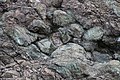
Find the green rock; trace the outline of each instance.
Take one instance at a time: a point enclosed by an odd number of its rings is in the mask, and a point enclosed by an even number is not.
[[[9,36],[19,45],[22,46],[27,46],[33,42],[37,39],[38,35],[30,32],[25,28],[23,27],[19,27],[21,26],[17,25],[11,28],[7,31],[6,32],[8,35]]]
[[[55,46],[54,48],[50,40],[48,39],[42,39],[41,41],[37,42],[37,44],[42,52],[43,52],[49,55],[55,50]]]
[[[36,46],[37,45],[32,44],[29,46],[24,48],[25,50],[25,55],[28,55],[26,56],[32,60],[39,59],[47,59],[49,57],[47,56],[41,52],[40,51]]]

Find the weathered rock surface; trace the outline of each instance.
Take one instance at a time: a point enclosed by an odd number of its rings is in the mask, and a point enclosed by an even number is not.
[[[84,48],[76,44],[72,43],[68,43],[68,44],[58,47],[58,49],[57,49],[53,52],[51,56],[54,58],[50,61],[53,61],[51,62],[61,67],[57,68],[59,67],[51,67],[50,65],[50,68],[54,69],[59,72],[63,75],[63,77],[67,79],[67,78],[71,80],[72,79],[78,79],[83,77],[82,74],[88,73],[84,70],[89,67],[86,63],[82,62],[83,61],[87,61],[86,57],[85,56],[86,52],[85,52]]]
[[[120,5],[119,7],[120,1],[118,0],[0,0],[0,79],[4,79],[8,78],[12,80],[120,80],[120,22]]]

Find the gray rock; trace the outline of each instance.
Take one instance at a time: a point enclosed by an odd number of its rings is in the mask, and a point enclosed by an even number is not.
[[[3,23],[4,24],[1,20],[0,22],[0,28],[3,27]]]
[[[57,9],[53,7],[50,7],[47,11],[47,18],[51,20],[52,20],[54,11]]]
[[[54,10],[53,19],[53,23],[59,25],[60,26],[64,26],[68,24],[73,23],[75,20],[72,16],[61,10],[56,10],[55,12]]]
[[[82,60],[86,60],[85,56],[86,52],[84,49],[84,48],[77,44],[73,43],[69,43],[65,45],[63,45],[61,46],[56,49],[51,55],[51,57],[58,57],[56,58],[61,57],[62,57],[66,56],[67,58],[67,56],[73,58],[78,58]]]
[[[81,44],[82,40],[81,42],[81,37],[80,39],[78,38],[73,38],[72,41],[77,44]]]
[[[0,22],[0,36],[3,35],[3,31],[4,33],[3,28],[4,24],[1,20]]]
[[[86,52],[86,53],[85,57],[89,60],[92,60],[92,56],[91,52]]]
[[[94,50],[97,46],[97,44],[91,41],[82,41],[80,44],[84,47],[86,51],[94,51]]]
[[[40,50],[45,53],[49,55],[55,50],[55,48],[52,44],[52,42],[48,39],[42,39],[41,41],[37,42],[37,44]]]
[[[47,8],[46,5],[39,2],[37,2],[34,6],[34,7],[38,12],[40,16],[41,14],[42,19],[46,19],[47,12]]]
[[[61,66],[52,65],[51,64],[48,68],[56,70],[56,72],[60,74],[60,76],[61,74],[63,78],[71,80],[72,79],[73,79],[71,75],[72,75],[70,71],[68,71],[70,70],[66,68]]]
[[[6,12],[2,15],[1,19],[3,20],[1,21],[9,21],[7,20],[10,16],[14,16],[14,11],[12,10],[7,12]]]
[[[8,0],[0,0],[0,2],[6,2]]]
[[[103,36],[103,39],[102,40],[105,44],[110,45],[115,45],[117,41],[118,40],[114,37],[108,36]]]
[[[118,21],[110,21],[109,24],[110,22],[110,27],[111,25],[113,29],[114,27],[114,31],[115,30],[112,34],[119,35],[115,33],[117,32],[116,31],[120,31],[120,22]],[[107,32],[108,32],[108,31],[107,30]],[[109,32],[109,34],[110,34],[110,33]]]
[[[84,39],[89,40],[100,40],[102,37],[104,33],[104,30],[100,27],[94,27],[90,29],[84,34],[83,38],[84,36]]]
[[[57,8],[60,7],[61,7],[61,5],[63,1],[64,0],[52,0],[52,5]]]
[[[51,42],[52,40],[53,45],[57,47],[63,44],[64,43],[65,43],[69,42],[71,38],[66,28],[59,28],[58,31],[60,32],[53,33],[51,37]]]
[[[4,29],[0,28],[0,36],[4,35],[3,34],[3,30]]]
[[[92,67],[96,70],[93,71],[97,73],[93,75],[95,76],[93,76],[95,80],[96,79],[100,77],[102,78],[99,80],[119,80],[120,78],[120,73],[119,75],[120,71],[120,62],[116,60],[112,60],[106,63],[101,64],[101,63],[95,65]],[[113,75],[114,75],[114,76],[113,77]]]
[[[77,38],[80,38],[82,35],[84,31],[84,30],[81,25],[77,24],[71,24],[68,29],[69,30],[69,34]]]
[[[33,20],[29,26],[28,25],[28,30],[32,31],[33,32],[42,34],[46,34],[50,33],[50,27],[47,25],[41,20]]]
[[[79,59],[66,56],[61,57],[55,58],[51,60],[53,64],[55,64],[59,66],[60,67],[62,68],[60,68],[54,67],[56,68],[52,67],[51,68],[56,70],[56,71],[61,73],[65,79],[68,78],[68,80],[72,80],[76,79],[74,80],[78,79],[82,79],[84,77],[83,74],[88,75],[88,72],[86,71],[88,67],[90,69],[89,67],[91,67],[85,63],[80,61]]]
[[[86,52],[85,52],[84,48],[77,44],[71,43],[67,43],[69,44],[63,45],[61,46],[52,53],[51,57],[53,57],[52,61],[51,59],[50,61],[54,64],[59,65],[57,66],[61,68],[53,67],[50,68],[57,70],[56,71],[62,74],[64,78],[69,80],[78,79],[82,79],[83,77],[82,73],[83,74],[84,74],[88,75],[87,68],[89,68],[89,65],[85,62],[87,62],[87,60],[85,56]]]
[[[66,28],[60,28],[58,29],[60,34],[60,38],[63,43],[68,43],[66,42],[70,41],[71,37],[70,37],[68,32]]]
[[[120,61],[120,52],[119,51],[113,55],[115,57],[113,58]]]
[[[111,60],[108,64],[112,66],[111,69],[111,71],[119,75],[119,77],[118,75],[119,79],[118,80],[120,79],[120,66],[120,62],[116,60]]]
[[[101,63],[110,61],[112,57],[109,56],[111,55],[101,53],[99,52],[94,51],[92,54],[93,54],[93,58],[96,62],[100,62]]]
[[[21,11],[20,10],[16,10],[15,13],[14,17],[18,20],[20,21],[18,22],[25,22],[26,21],[26,17],[25,14],[21,13]]]
[[[23,46],[27,46],[36,40],[38,35],[30,32],[26,29],[23,27],[19,27],[21,26],[17,25],[13,27],[12,27],[7,31],[6,32],[18,45]]]
[[[109,8],[113,9],[115,13],[119,18],[120,16],[120,6],[119,1],[113,0],[103,0]]]
[[[81,3],[84,3],[84,0],[77,0]]]
[[[63,43],[60,38],[60,33],[58,32],[55,33],[54,32],[50,38],[50,40],[51,40],[53,45],[56,47],[58,47],[62,45]]]
[[[40,60],[44,59],[44,60],[48,58],[50,58],[43,53],[41,52],[40,51],[36,46],[37,45],[31,44],[31,45],[27,47],[23,47],[23,49],[25,53],[24,55],[27,55],[25,56],[32,60],[33,60],[37,59],[35,60],[42,59]]]

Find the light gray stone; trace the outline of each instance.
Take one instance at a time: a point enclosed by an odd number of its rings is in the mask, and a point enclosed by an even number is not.
[[[100,27],[94,27],[90,29],[84,34],[83,38],[84,36],[84,39],[89,40],[100,40],[104,34],[104,30]]]

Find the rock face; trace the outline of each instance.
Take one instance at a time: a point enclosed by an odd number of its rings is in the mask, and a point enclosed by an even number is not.
[[[8,78],[12,80],[120,80],[120,0],[0,0],[0,80],[3,80]]]
[[[57,49],[53,52],[51,56],[54,58],[50,61],[53,61],[51,62],[58,65],[59,66],[61,67],[59,69],[57,66],[51,67],[50,65],[50,68],[52,68],[56,70],[57,72],[61,72],[59,73],[64,75],[63,76],[67,79],[67,78],[70,79],[75,79],[73,78],[77,79],[78,77],[78,79],[82,77],[82,74],[87,73],[83,70],[86,69],[88,67],[90,67],[85,63],[81,62],[81,60],[83,61],[87,61],[86,57],[85,56],[86,52],[85,52],[84,48],[76,44],[72,43],[68,43],[68,44],[58,47],[58,49]]]

